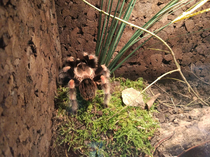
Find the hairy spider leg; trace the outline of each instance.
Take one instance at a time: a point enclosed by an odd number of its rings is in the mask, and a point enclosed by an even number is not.
[[[90,66],[92,68],[96,68],[98,63],[96,62],[98,62],[98,58],[94,55],[90,54],[92,55],[89,55],[88,66]]]
[[[59,73],[59,79],[58,80],[59,84],[61,84],[65,86],[67,85],[70,79],[74,77],[74,73],[73,69],[69,66],[67,66],[63,67],[63,68]]]
[[[69,96],[70,102],[72,106],[72,108],[71,106],[73,114],[76,114],[78,108],[78,104],[76,98],[76,93],[75,82],[72,78],[69,82]]]
[[[70,56],[72,57],[68,57],[66,60],[66,64],[71,67],[74,68],[76,66],[76,62],[74,57]]]
[[[110,72],[106,66],[105,65],[100,65],[96,70],[95,72],[95,76],[98,77],[99,75],[99,78],[96,79],[100,79],[101,74],[102,76],[103,74],[106,78],[110,78]]]
[[[68,74],[68,75],[70,79],[73,78],[74,78],[74,69],[73,68],[69,66],[65,66],[64,68],[63,66],[63,72]]]
[[[64,67],[63,68],[60,72],[59,75],[59,80],[60,84],[64,85],[65,87],[67,85],[70,79],[74,78],[74,69],[69,66],[66,66]]]
[[[85,61],[88,61],[89,57],[87,52],[83,52],[83,57]]]
[[[80,62],[81,64],[81,61],[78,57],[76,61],[76,67]]]
[[[100,79],[101,83],[101,86],[104,93],[104,107],[107,107],[110,99],[110,85],[109,81],[110,73],[108,69],[105,65],[101,65],[96,69],[95,74],[94,81],[98,82]],[[98,84],[100,84],[99,82]]]
[[[66,61],[66,65],[70,66],[71,68],[75,68],[81,61],[78,57],[76,60],[73,56],[71,56],[67,58]]]
[[[96,56],[92,54],[88,55],[88,54],[89,53],[85,52],[84,51],[83,56],[88,66],[92,68],[96,68],[97,66],[97,64],[98,60]]]
[[[110,98],[110,88],[109,79],[107,78],[103,75],[101,75],[100,79],[101,77],[101,84],[104,94],[104,107],[108,107],[108,105]]]

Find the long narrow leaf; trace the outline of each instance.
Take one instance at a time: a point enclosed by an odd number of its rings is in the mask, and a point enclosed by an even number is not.
[[[108,10],[110,11],[108,13],[110,14],[106,17],[108,18],[106,24],[105,31],[103,39],[101,49],[102,47],[100,56],[99,60],[100,62],[104,62],[103,61],[105,57],[103,56],[106,56],[106,52],[104,51],[105,43],[106,45],[107,34],[109,27],[109,21],[111,13],[112,8],[113,0],[109,0],[108,6],[107,9]],[[111,1],[111,5],[110,3]]]
[[[101,26],[102,16],[102,12],[98,13],[100,14],[99,19],[99,23],[97,37],[96,49],[95,52],[96,56],[98,56],[100,51],[100,41],[99,43],[100,39],[101,35],[102,37],[101,30]],[[101,2],[101,10],[103,7],[103,0]]]
[[[105,17],[102,29],[101,34],[100,41],[99,39],[100,44],[99,42],[99,48],[98,46],[99,51],[100,51],[103,38],[104,31],[107,18],[107,16],[105,16]],[[107,11],[108,13],[109,3],[110,5],[110,0],[109,1]],[[99,63],[101,59],[100,57],[100,53],[99,55]],[[103,1],[104,0],[102,0],[102,1]],[[98,41],[97,40],[97,42],[98,42]]]
[[[109,33],[108,34],[106,43],[104,49],[105,52],[107,52],[110,47],[110,44],[113,38],[116,28],[117,28],[118,20],[115,19],[118,9],[120,1],[121,0],[118,0],[117,6],[115,11],[113,20],[112,21],[111,25],[109,29]],[[124,5],[124,0],[120,8],[119,15],[120,17],[122,10],[122,9]],[[106,65],[107,58],[110,57],[108,56],[112,54],[108,53],[107,53],[105,58],[104,56],[105,61],[104,61]]]
[[[108,61],[110,61],[113,54],[114,53],[117,46],[120,40],[120,38],[121,38],[126,25],[125,23],[121,23],[117,32],[116,31],[116,36],[114,37],[113,42],[111,45],[111,47],[108,52],[108,54],[111,54],[107,59],[106,65],[108,65]],[[128,7],[123,18],[123,20],[128,21],[128,20],[130,16],[136,1],[137,0],[131,0],[131,2],[130,2]]]
[[[138,41],[139,36],[141,36],[143,32],[144,31],[138,30],[134,33],[134,34],[124,46],[120,51],[118,54],[113,60],[108,67],[113,73],[113,68],[116,69],[116,65],[126,51],[134,44]],[[150,27],[156,22],[157,22],[158,18],[158,17],[163,16],[163,14],[167,12],[171,6],[175,5],[178,1],[179,0],[174,0],[169,3],[163,8],[154,16],[142,27],[148,29]],[[130,53],[132,54],[135,52]],[[127,59],[129,58],[127,57],[126,57]],[[130,54],[129,56],[131,56]],[[118,65],[117,67],[119,67]]]

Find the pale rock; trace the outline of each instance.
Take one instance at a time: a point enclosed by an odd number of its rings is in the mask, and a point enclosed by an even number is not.
[[[144,103],[142,94],[138,91],[132,88],[127,88],[129,89],[126,89],[122,91],[122,95],[123,103],[128,106],[137,106],[142,108],[143,110],[145,107],[145,103]]]

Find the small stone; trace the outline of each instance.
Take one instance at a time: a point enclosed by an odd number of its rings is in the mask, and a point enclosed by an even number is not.
[[[178,124],[178,119],[174,119],[173,123],[174,122],[176,124]]]
[[[137,106],[142,108],[143,109],[145,108],[145,104],[143,100],[143,98],[140,92],[132,88],[129,88],[122,91],[122,93],[123,103],[128,106]]]
[[[188,32],[191,32],[192,30],[195,26],[194,21],[192,20],[186,20],[185,23],[186,28]]]

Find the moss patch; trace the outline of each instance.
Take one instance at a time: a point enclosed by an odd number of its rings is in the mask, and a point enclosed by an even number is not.
[[[142,153],[142,152],[151,155],[153,148],[150,143],[150,139],[153,135],[155,131],[158,126],[158,122],[153,118],[152,114],[155,110],[154,111],[154,107],[149,111],[141,109],[137,107],[125,106],[123,105],[121,97],[121,93],[123,89],[131,87],[138,90],[142,90],[143,86],[143,79],[139,79],[136,81],[127,80],[120,78],[115,78],[111,80],[112,84],[112,94],[110,102],[109,107],[105,109],[102,108],[103,98],[103,91],[99,90],[98,89],[96,98],[91,102],[83,101],[78,92],[78,101],[80,108],[77,115],[68,115],[68,107],[69,101],[67,97],[68,88],[58,88],[58,96],[56,99],[59,115],[64,119],[59,128],[59,138],[58,140],[60,144],[64,143],[68,145],[70,150],[71,149],[76,152],[89,156],[119,156],[138,155]]]

